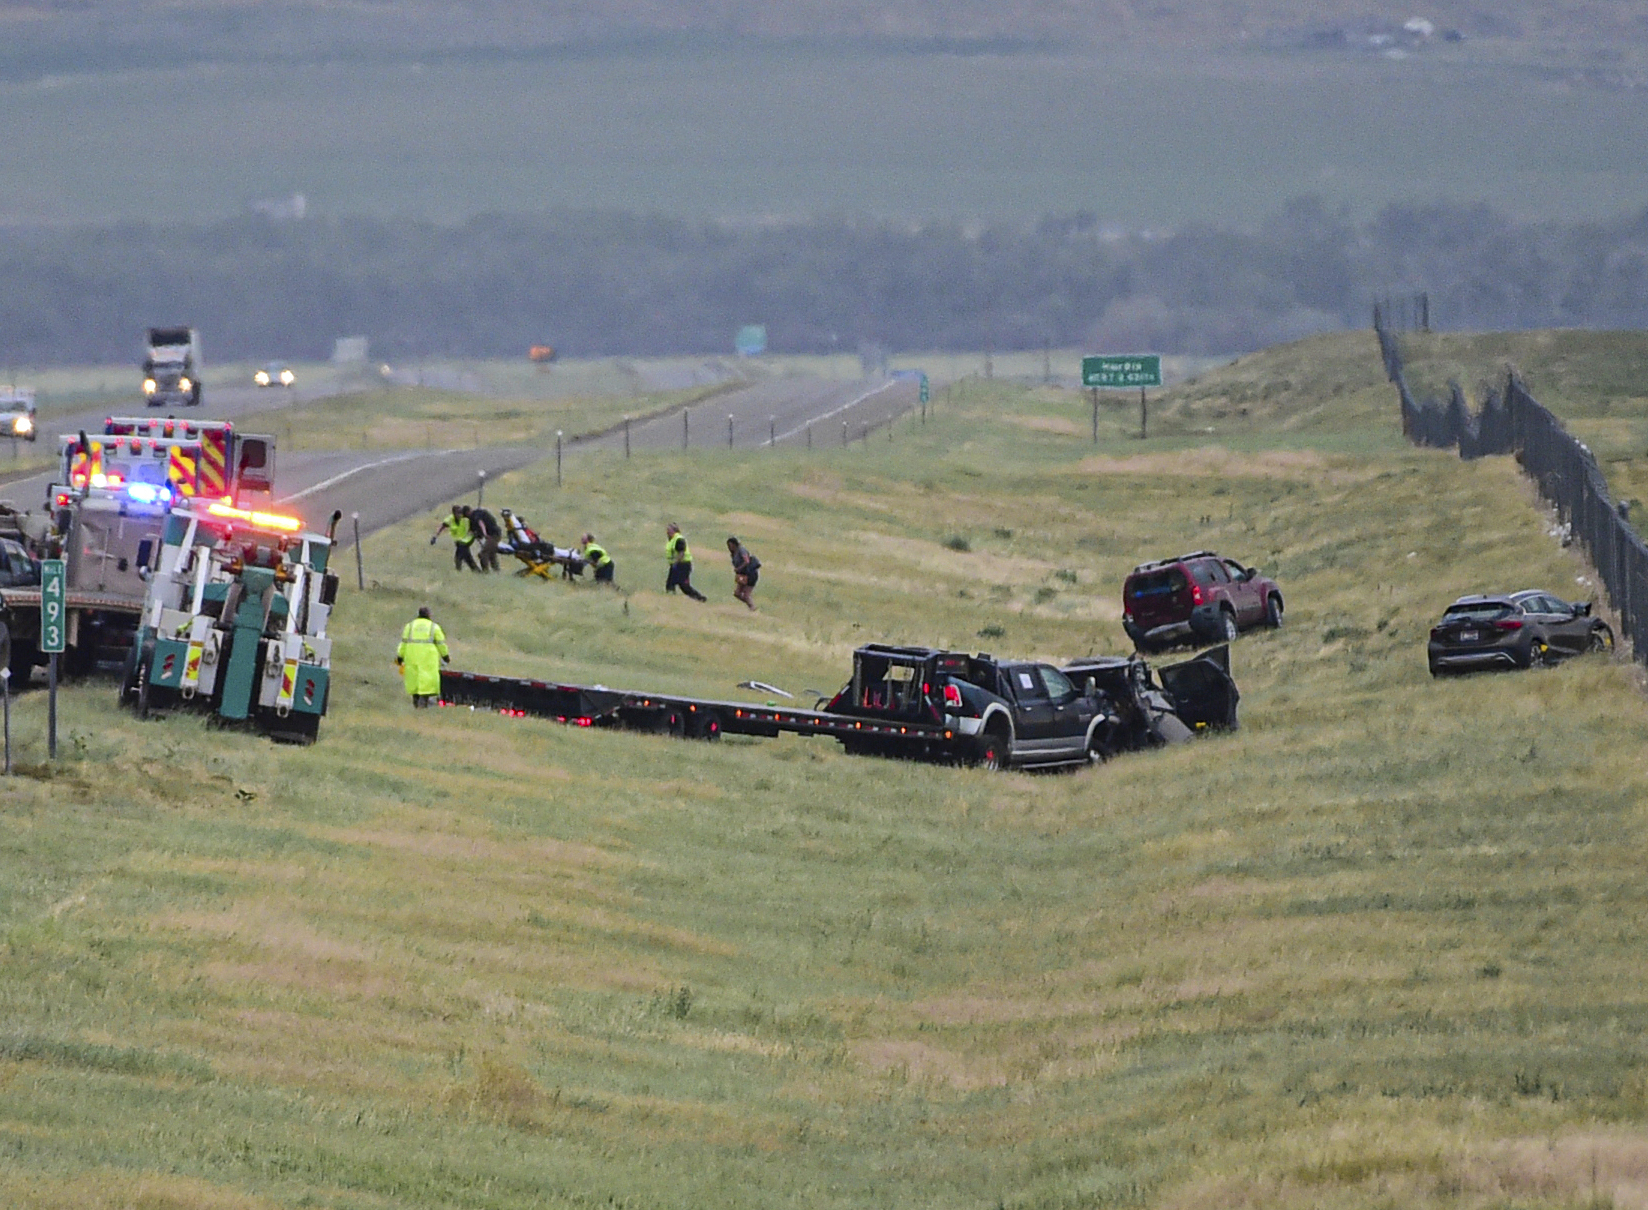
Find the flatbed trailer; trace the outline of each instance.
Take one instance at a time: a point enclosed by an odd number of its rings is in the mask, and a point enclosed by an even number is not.
[[[914,758],[949,760],[970,759],[973,746],[972,738],[946,726],[855,717],[831,712],[661,694],[442,670],[440,705],[491,710],[517,717],[540,717],[583,727],[614,727],[686,738],[715,739],[724,733],[772,738],[784,733],[827,736],[849,745]]]

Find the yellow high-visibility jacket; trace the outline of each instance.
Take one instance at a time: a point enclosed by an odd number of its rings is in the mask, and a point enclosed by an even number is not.
[[[440,664],[449,654],[442,628],[430,619],[418,618],[404,626],[396,657],[402,668],[406,691],[409,695],[434,696],[440,693]]]

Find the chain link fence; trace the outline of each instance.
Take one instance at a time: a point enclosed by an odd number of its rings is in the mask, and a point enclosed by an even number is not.
[[[1404,436],[1419,446],[1458,449],[1463,460],[1494,454],[1512,454],[1588,553],[1638,662],[1648,663],[1648,547],[1629,523],[1626,508],[1614,501],[1592,451],[1566,431],[1558,418],[1535,399],[1510,369],[1502,386],[1488,389],[1480,409],[1472,411],[1458,382],[1451,383],[1446,400],[1416,400],[1408,388],[1398,334],[1376,306],[1375,327],[1386,372],[1399,394]]]

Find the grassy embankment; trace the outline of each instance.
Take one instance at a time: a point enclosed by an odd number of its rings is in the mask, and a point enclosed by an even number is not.
[[[0,1203],[68,1207],[470,1206],[1512,1206],[1600,1204],[1648,1158],[1648,991],[1640,958],[1648,713],[1627,666],[1591,658],[1545,673],[1431,682],[1421,644],[1440,604],[1470,587],[1530,582],[1573,593],[1580,567],[1551,541],[1512,465],[1406,448],[1365,333],[1249,357],[1163,399],[1150,442],[1131,439],[1132,409],[1107,410],[1098,450],[1088,443],[1085,398],[998,384],[939,394],[934,420],[846,450],[571,460],[564,491],[529,472],[499,490],[547,525],[595,528],[617,556],[624,595],[553,584],[454,579],[419,519],[367,541],[372,590],[339,601],[334,708],[314,749],[284,750],[183,717],[142,726],[114,711],[108,684],[64,693],[65,758],[50,777],[40,765],[41,694],[18,704],[26,776],[5,787],[0,879]],[[1137,557],[1206,544],[1280,576],[1291,605],[1283,630],[1243,637],[1233,658],[1245,695],[1241,732],[1067,776],[1007,776],[861,759],[800,739],[704,745],[405,706],[389,661],[396,631],[422,601],[435,606],[460,667],[726,694],[743,677],[832,689],[862,639],[928,641],[1055,657],[1122,648],[1115,594]],[[696,541],[707,606],[660,594],[662,522],[674,516]],[[730,529],[766,560],[759,616],[733,604],[718,542]]]

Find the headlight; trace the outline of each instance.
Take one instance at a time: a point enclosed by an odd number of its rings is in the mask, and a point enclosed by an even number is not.
[[[280,378],[283,385],[291,386],[295,380],[295,375],[291,370],[287,369],[281,372]]]
[[[20,416],[15,419],[13,426],[14,431],[19,434],[26,434],[32,431],[33,427],[32,420],[27,416]]]
[[[259,369],[254,376],[254,381],[257,386],[268,386],[270,380],[267,372]]]
[[[191,380],[187,376],[179,377],[178,384],[179,391],[190,391],[193,385]]]
[[[157,388],[157,382],[152,378],[146,378],[143,382],[142,389],[145,394],[154,394]]]

